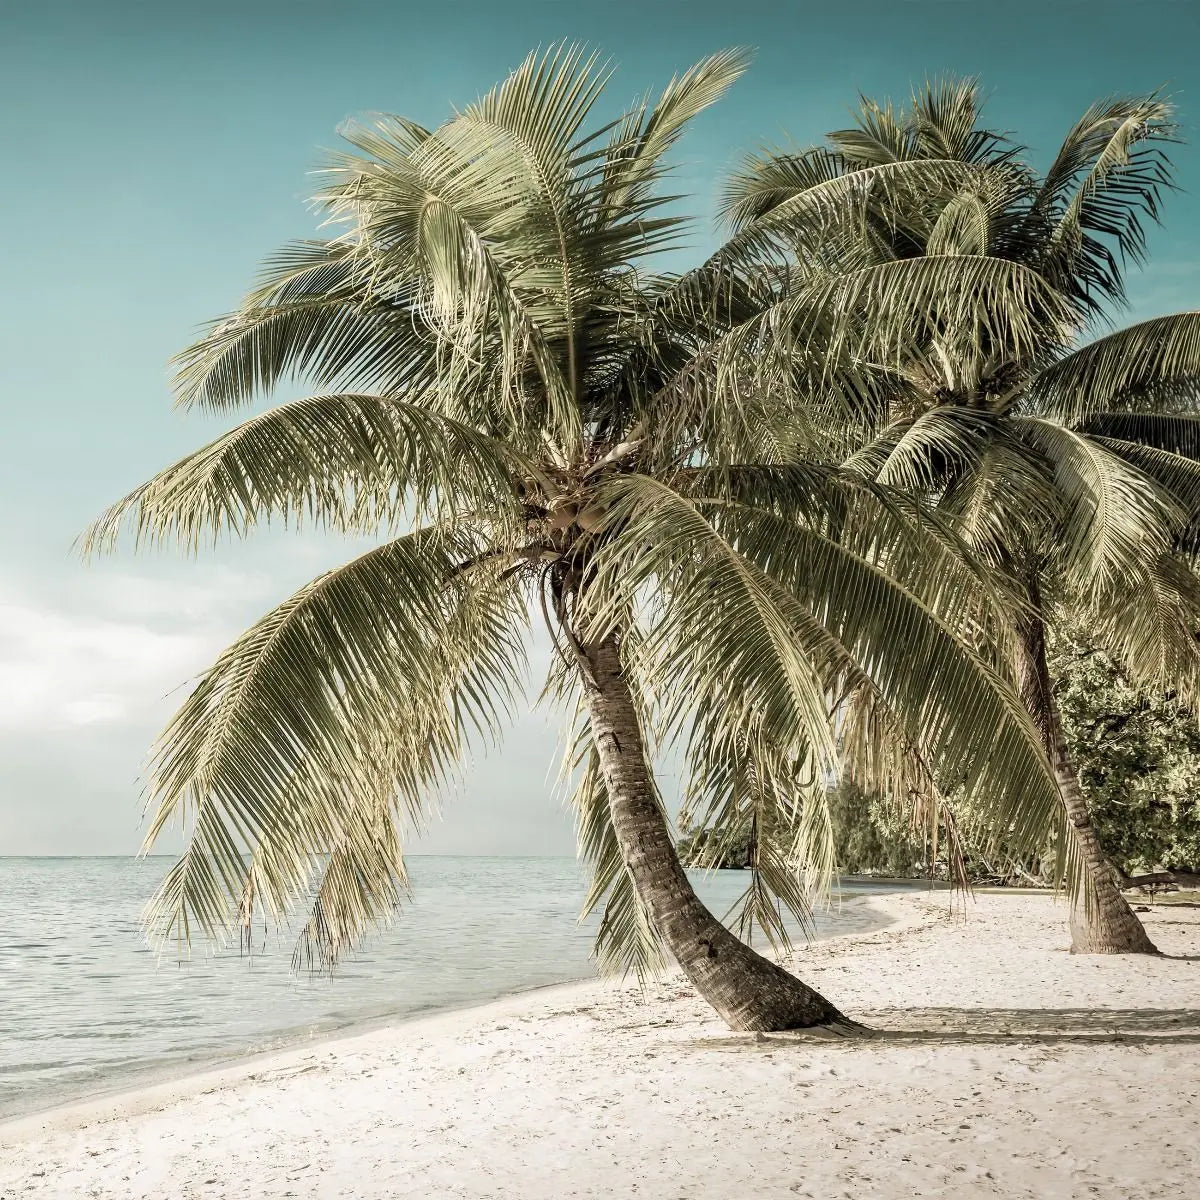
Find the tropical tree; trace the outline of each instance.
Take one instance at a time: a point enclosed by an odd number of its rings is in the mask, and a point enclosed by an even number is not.
[[[853,422],[835,421],[829,454],[866,478],[920,494],[957,528],[979,556],[1009,576],[1023,597],[1014,618],[1022,693],[1056,771],[1070,835],[1066,849],[1084,864],[1087,884],[1072,907],[1073,950],[1095,952],[1154,951],[1123,895],[1096,835],[1064,740],[1046,660],[1046,625],[1056,601],[1087,617],[1094,635],[1139,680],[1197,696],[1199,586],[1194,569],[1194,520],[1200,506],[1200,312],[1183,312],[1111,331],[1112,315],[1125,304],[1124,267],[1144,258],[1146,222],[1155,220],[1171,175],[1165,148],[1174,133],[1169,106],[1158,96],[1103,101],[1085,112],[1043,174],[1021,161],[1022,149],[979,125],[979,92],[971,80],[927,84],[902,111],[864,99],[853,128],[831,134],[825,147],[752,157],[728,189],[726,212],[736,231],[727,253],[774,269],[777,297],[761,318],[775,336],[776,353],[760,359],[759,384],[817,356],[825,363],[824,381],[853,380],[860,401]]]
[[[328,967],[403,893],[402,832],[447,782],[472,736],[498,736],[523,685],[530,615],[547,626],[558,652],[546,690],[566,711],[581,847],[595,871],[590,905],[603,905],[598,952],[606,964],[648,970],[664,947],[731,1027],[761,1030],[845,1022],[834,1005],[733,935],[700,902],[679,862],[650,763],[661,746],[677,741],[696,797],[736,814],[749,804],[796,805],[798,779],[818,779],[835,754],[830,707],[844,690],[871,691],[877,712],[969,793],[988,797],[997,825],[1036,845],[1056,812],[1057,797],[1033,728],[1007,681],[1002,656],[965,645],[965,631],[1002,632],[1001,599],[954,538],[907,499],[799,454],[808,412],[740,386],[750,366],[727,351],[770,294],[760,280],[711,262],[680,276],[655,271],[655,257],[687,228],[659,192],[665,157],[691,117],[718,98],[746,65],[735,51],[705,60],[612,121],[588,124],[607,77],[591,58],[569,48],[529,58],[506,81],[432,131],[392,115],[344,131],[352,149],[330,163],[318,201],[336,236],[284,249],[244,303],[180,356],[177,386],[181,406],[227,412],[299,374],[321,393],[263,410],[137,489],[101,518],[87,544],[104,548],[129,526],[140,543],[175,542],[188,549],[271,522],[377,535],[378,546],[304,587],[238,638],[206,673],[163,733],[152,762],[150,846],[175,817],[190,823],[189,843],[151,903],[149,922],[163,937],[218,936],[257,911],[276,917],[307,903],[298,957]],[[801,869],[826,866],[820,805],[811,804],[793,846],[759,859],[746,913],[772,930],[773,902],[803,908]]]

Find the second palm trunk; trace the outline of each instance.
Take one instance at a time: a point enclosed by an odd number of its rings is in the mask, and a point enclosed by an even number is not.
[[[1054,698],[1046,656],[1045,631],[1038,590],[1033,583],[1029,588],[1030,610],[1021,625],[1022,659],[1019,670],[1022,697],[1040,733],[1056,778],[1067,821],[1068,836],[1073,839],[1084,868],[1083,886],[1071,910],[1072,953],[1157,953],[1156,948],[1121,891],[1115,868],[1107,859],[1094,828],[1063,734],[1059,713]]]

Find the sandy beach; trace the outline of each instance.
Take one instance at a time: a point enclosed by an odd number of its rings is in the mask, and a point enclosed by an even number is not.
[[[798,953],[795,968],[847,1011],[882,1031],[870,1040],[829,1040],[793,1035],[730,1035],[678,978],[651,987],[644,999],[633,985],[596,982],[560,987],[253,1060],[214,1072],[0,1126],[0,1197],[496,1197],[553,1200],[563,1197],[647,1197],[694,1200],[734,1197],[1178,1197],[1195,1184],[1200,1162],[1195,1134],[1200,1106],[1200,910],[1167,907],[1143,914],[1164,958],[1085,958],[1068,955],[1064,908],[1043,895],[980,895],[952,909],[945,893],[877,899],[896,920],[888,929],[814,945]]]

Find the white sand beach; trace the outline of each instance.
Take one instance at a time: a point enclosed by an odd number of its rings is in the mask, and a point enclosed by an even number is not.
[[[797,970],[847,1011],[886,1032],[869,1040],[821,1040],[793,1035],[730,1035],[679,979],[653,986],[644,1002],[634,986],[595,982],[553,989],[316,1045],[0,1127],[0,1197],[494,1197],[551,1200],[568,1197],[652,1197],[667,1200],[725,1200],[730,1197],[1180,1197],[1200,1179],[1200,910],[1164,907],[1143,915],[1165,958],[1082,958],[1069,955],[1064,908],[1045,896],[980,895],[951,911],[946,894],[887,898],[896,923],[884,931],[817,944],[797,954]]]

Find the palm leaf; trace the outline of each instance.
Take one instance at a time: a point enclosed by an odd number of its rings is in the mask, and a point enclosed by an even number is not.
[[[1157,447],[1104,437],[1093,437],[1095,442],[1147,476],[1147,492],[1160,490],[1170,496],[1175,505],[1173,526],[1178,530],[1186,522],[1196,520],[1200,515],[1200,463],[1190,457]]]
[[[1138,684],[1175,693],[1183,704],[1194,706],[1200,698],[1200,642],[1196,639],[1200,621],[1200,582],[1193,568],[1177,556],[1164,554],[1147,561],[1135,585],[1114,591],[1101,597],[1088,613],[1089,636],[1110,650]]]
[[[1182,312],[1132,325],[1077,349],[1042,372],[1031,386],[1031,395],[1040,410],[1069,422],[1081,422],[1110,409],[1138,411],[1163,407],[1190,410],[1200,398],[1200,312]]]
[[[273,518],[298,527],[306,521],[342,532],[372,532],[393,527],[410,508],[419,516],[448,506],[462,510],[489,508],[500,514],[507,498],[511,516],[516,512],[518,479],[522,476],[519,457],[511,449],[418,403],[376,395],[338,394],[300,399],[259,414],[164,471],[109,509],[83,537],[86,553],[112,546],[123,525],[131,525],[138,545],[175,541],[194,552],[206,535],[215,541],[224,531],[240,536]]]
[[[179,407],[222,411],[238,406],[288,380],[302,377],[325,387],[356,386],[366,391],[394,392],[428,387],[434,379],[434,340],[414,324],[412,307],[400,302],[365,301],[363,297],[335,294],[246,308],[214,324],[203,338],[177,357],[178,370],[174,380]]]
[[[1147,555],[1152,557],[1168,548],[1182,517],[1175,502],[1138,470],[1095,440],[1049,421],[1021,417],[1014,422],[1029,445],[1048,459],[1055,473],[1055,484],[1064,504],[1056,533],[1061,561],[1073,587],[1087,589],[1114,587],[1133,578]]]
[[[991,167],[1009,161],[1018,151],[1008,144],[1005,136],[990,130],[978,128],[982,107],[979,84],[976,79],[947,77],[925,83],[912,97],[910,123],[915,128],[916,151],[926,158],[954,158],[966,163],[985,163]]]
[[[617,125],[603,157],[602,197],[606,211],[619,212],[644,202],[649,188],[662,176],[662,160],[694,117],[717,101],[748,68],[751,56],[745,49],[728,49],[704,59],[670,81],[654,105],[642,103],[627,113]]]
[[[925,256],[811,278],[762,317],[755,332],[767,330],[776,356],[789,355],[813,346],[813,314],[822,318],[822,352],[830,375],[843,358],[893,370],[925,359],[939,375],[946,360],[970,364],[972,371],[999,346],[1018,359],[1043,354],[1049,330],[1052,339],[1065,338],[1071,314],[1062,296],[1036,272],[1020,263],[979,255]],[[776,357],[764,358],[765,369],[774,369]],[[745,354],[747,340],[744,335],[735,348]],[[937,343],[937,358],[929,347]]]
[[[802,152],[766,151],[748,157],[726,183],[719,204],[719,215],[736,233],[775,210],[784,203],[838,178],[845,172],[845,163],[841,156],[822,147],[816,147]]]
[[[711,694],[714,714],[732,697],[742,697],[728,711],[753,708],[773,742],[783,749],[812,746],[818,761],[828,761],[830,703],[812,693],[833,683],[846,663],[873,682],[915,738],[929,745],[944,775],[970,794],[986,794],[998,824],[1018,844],[1036,844],[1057,814],[1058,797],[1038,737],[1006,681],[965,647],[936,610],[892,579],[879,564],[773,513],[721,506],[709,524],[695,506],[659,484],[630,477],[613,486],[614,519],[627,522],[620,536],[602,556],[605,587],[635,595],[652,572],[669,599],[649,618],[648,643],[666,687],[671,663],[686,652],[697,664],[675,702],[682,712]],[[961,611],[955,589],[941,598],[947,612]],[[932,595],[939,572],[928,569],[920,587]],[[621,542],[651,548],[634,561]],[[941,576],[961,587],[953,571]],[[807,673],[812,682],[796,685]]]
[[[1145,248],[1144,218],[1157,220],[1162,192],[1171,185],[1170,164],[1160,144],[1172,139],[1171,107],[1157,96],[1105,101],[1092,106],[1068,135],[1047,174],[1031,209],[1035,217],[1054,221],[1045,262],[1049,274],[1072,273],[1078,298],[1089,310],[1098,311],[1101,300],[1124,300],[1123,267],[1125,261],[1141,262]]]
[[[356,829],[373,828],[383,805],[403,797],[415,817],[424,798],[451,772],[464,736],[472,727],[488,733],[503,717],[505,702],[519,687],[523,647],[513,636],[513,585],[484,586],[479,572],[463,568],[478,559],[479,542],[432,526],[397,539],[314,581],[269,614],[227,649],[200,682],[162,735],[153,762],[150,797],[157,807],[145,841],[150,848],[174,817],[191,818],[188,847],[151,903],[146,920],[157,935],[186,941],[193,930],[220,937],[241,901],[247,868],[242,855],[253,850],[257,900],[276,917],[305,892],[318,856],[343,848]]]
[[[1081,430],[1093,436],[1154,448],[1195,460],[1200,460],[1200,414],[1108,411],[1096,414],[1082,423]]]

